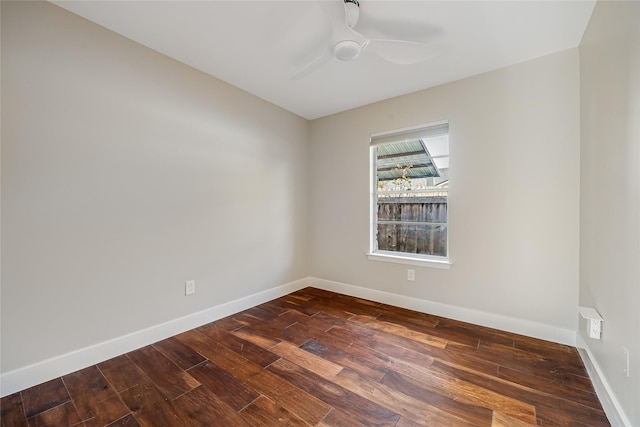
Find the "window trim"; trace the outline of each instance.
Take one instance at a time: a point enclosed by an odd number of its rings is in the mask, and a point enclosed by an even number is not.
[[[367,256],[369,260],[428,267],[443,269],[450,269],[453,263],[450,256],[449,237],[449,212],[447,212],[447,256],[438,256],[381,250],[377,249],[377,243],[376,239],[377,225],[376,217],[378,204],[377,173],[376,167],[377,161],[377,146],[391,142],[402,137],[411,138],[418,136],[436,136],[446,129],[446,134],[449,134],[449,121],[445,120],[428,124],[372,134],[370,136],[370,194],[369,249]],[[449,196],[449,189],[447,189],[447,201]]]
[[[438,257],[430,257],[426,255],[402,253],[403,252],[394,252],[377,250],[376,252],[368,252],[367,255],[368,259],[374,261],[379,261],[392,263],[444,269],[449,270],[453,264],[452,260],[450,258]],[[399,254],[407,254],[405,255],[397,255]]]

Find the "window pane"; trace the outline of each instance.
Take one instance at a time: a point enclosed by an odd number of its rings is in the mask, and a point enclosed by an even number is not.
[[[447,257],[447,225],[420,224],[396,224],[398,223],[387,224],[379,222],[377,238],[378,246],[378,250],[440,256]]]

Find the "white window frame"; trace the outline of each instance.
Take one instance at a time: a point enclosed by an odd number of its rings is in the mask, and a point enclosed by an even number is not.
[[[449,241],[450,232],[449,227],[449,208],[447,208],[447,256],[438,256],[403,252],[387,251],[377,249],[377,214],[378,204],[377,196],[378,192],[377,171],[377,145],[393,142],[397,142],[403,139],[414,138],[418,135],[431,136],[445,132],[449,135],[449,121],[441,121],[434,123],[375,134],[371,134],[370,153],[370,225],[369,229],[370,241],[367,257],[371,260],[402,264],[446,269],[450,269],[452,264]]]

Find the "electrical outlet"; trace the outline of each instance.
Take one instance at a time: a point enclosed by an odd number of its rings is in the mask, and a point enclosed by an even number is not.
[[[407,280],[410,281],[415,281],[415,270],[411,269],[408,269],[407,272]]]
[[[629,379],[630,375],[630,357],[629,350],[625,347],[623,347],[623,352],[625,359],[624,361],[625,365],[624,372]]]
[[[195,294],[195,280],[189,280],[185,282],[185,294],[186,296],[190,295]]]
[[[590,337],[594,339],[600,339],[601,333],[601,321],[600,321],[596,319],[590,319],[589,322],[589,337]]]

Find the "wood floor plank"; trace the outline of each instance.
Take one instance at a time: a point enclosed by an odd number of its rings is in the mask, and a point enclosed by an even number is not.
[[[168,425],[179,425],[186,423],[183,413],[171,403],[170,399],[163,394],[154,383],[151,378],[126,355],[123,355],[97,365],[109,383],[117,390],[120,398],[141,426]]]
[[[253,310],[258,309],[270,313],[271,316],[270,319],[274,319],[281,315],[289,310],[278,305],[272,303],[272,300],[267,302],[263,303],[256,306],[247,310],[247,312],[253,312]]]
[[[357,373],[349,370],[345,370],[335,377],[335,382],[345,388],[365,398],[397,412],[401,416],[426,425],[439,425],[482,426],[488,426],[491,412],[487,410],[480,414],[482,408],[471,410],[469,404],[457,411],[452,410],[453,406],[462,407],[454,401],[444,402],[444,399],[437,399],[438,406],[434,405],[427,401],[418,399],[387,386],[384,382],[379,383],[359,377]],[[458,416],[461,414],[472,420]],[[446,407],[445,403],[450,403]]]
[[[261,426],[267,427],[276,426],[303,427],[309,426],[306,422],[297,416],[264,396],[261,396],[241,411],[239,415],[247,421],[249,425],[256,427]]]
[[[127,389],[142,383],[145,383],[150,381],[135,363],[126,355],[121,355],[96,365],[100,370],[106,379],[116,392],[120,392]]]
[[[325,334],[327,330],[335,326],[334,323],[325,321],[324,319],[320,318],[321,314],[319,314],[297,322],[287,327],[286,332],[288,336],[294,338],[289,342],[296,342],[303,343],[308,340],[315,339],[319,336]]]
[[[375,353],[355,345],[349,346],[346,350],[341,346],[339,342],[330,342],[318,339],[319,340],[310,340],[301,345],[300,348],[332,362],[342,367],[351,369],[366,377],[378,381],[386,374],[386,368],[389,363],[389,358],[377,357]]]
[[[123,402],[133,414],[140,425],[144,427],[152,427],[161,425],[166,426],[178,426],[189,425],[188,417],[182,412],[179,406],[174,405],[172,401],[164,397],[163,395],[153,383],[149,382],[136,385],[121,392],[119,394]]]
[[[407,376],[402,373],[391,371],[380,381],[391,390],[410,396],[417,400],[455,416],[468,422],[478,425],[488,425],[491,417],[491,410],[476,401],[464,401],[458,398],[455,393],[451,393],[447,390],[444,391],[436,390],[411,381],[407,381]],[[415,420],[416,419],[408,415],[407,418]]]
[[[430,353],[434,359],[449,365],[458,367],[462,369],[494,376],[498,374],[499,365],[493,361],[475,357],[474,355],[463,353],[447,346],[444,350],[432,350]]]
[[[271,426],[362,427],[366,426],[501,427],[547,426],[602,427],[610,426],[576,348],[314,288],[306,288],[112,359],[2,398],[1,426],[68,425],[75,427],[198,426]]]
[[[99,401],[87,392],[74,398],[73,402],[85,426],[106,426],[124,417],[130,413],[129,409],[125,405],[117,394],[112,395],[105,399]]]
[[[347,320],[349,318],[354,314],[345,310],[339,306],[335,305],[329,300],[322,299],[317,297],[312,300],[315,307],[316,307],[322,312],[337,319]]]
[[[436,326],[430,333],[436,336],[442,337],[446,337],[448,340],[447,348],[456,349],[461,348],[474,350],[478,348],[481,342],[486,343],[497,341],[497,343],[508,347],[513,347],[513,339],[504,337],[500,335],[494,335],[490,333],[479,334],[473,329],[468,328],[466,326],[457,327],[448,323],[444,323]],[[484,338],[485,336],[489,338]]]
[[[154,347],[183,370],[187,370],[205,361],[206,359],[193,350],[176,339],[172,337],[155,343],[152,346]]]
[[[424,427],[424,424],[420,422],[416,422],[405,417],[401,417],[395,427]],[[452,426],[447,426],[450,427],[458,427],[460,426],[450,425]]]
[[[365,328],[355,323],[346,322],[342,325],[336,325],[325,332],[335,339],[337,339],[349,344],[356,342],[360,343],[364,343],[376,336],[377,332],[371,329]]]
[[[243,358],[239,355],[219,344],[210,342],[207,337],[196,331],[189,331],[176,337],[230,373],[284,408],[297,415],[311,425],[315,425],[331,410],[331,406],[304,390],[297,389],[294,385],[282,378]]]
[[[105,426],[123,417],[129,413],[128,409],[120,399],[115,390],[111,387],[106,379],[96,366],[92,366],[87,368],[62,377],[80,417],[83,422],[87,425],[94,425]]]
[[[399,414],[390,409],[363,397],[335,383],[318,376],[291,362],[281,359],[266,368],[271,372],[275,373],[279,377],[283,378],[300,389],[318,396],[322,401],[327,403],[333,407],[349,413],[355,418],[362,422],[377,426],[395,425],[399,418]]]
[[[434,327],[442,321],[442,317],[426,313],[419,312],[405,308],[384,304],[380,304],[376,311],[380,313],[380,316],[387,316],[393,319],[398,319],[398,318],[425,326]]]
[[[401,337],[424,344],[439,348],[445,348],[448,341],[444,339],[423,332],[419,332],[401,325],[388,322],[380,321],[378,319],[371,316],[359,315],[355,315],[348,320],[351,322],[357,322],[367,328],[371,328],[380,332]]]
[[[564,420],[569,420],[577,425],[581,423],[586,425],[601,426],[609,425],[602,409],[596,409],[561,398],[552,398],[549,394],[498,378],[467,371],[436,362],[432,366],[433,370],[470,383],[487,390],[495,392],[534,406],[536,410],[536,417],[541,425],[565,425]],[[499,412],[510,414],[497,408]],[[540,421],[544,419],[544,423]]]
[[[99,400],[103,399],[115,394],[115,390],[112,389],[100,371],[96,366],[91,366],[61,377],[67,389],[73,397],[73,391],[84,391],[91,392]]]
[[[175,337],[192,348],[194,350],[223,369],[225,369],[237,378],[241,379],[256,375],[262,372],[262,368],[258,365],[249,361],[216,341],[212,340],[207,336],[196,330],[190,330]]]
[[[408,365],[416,367],[429,367],[434,360],[434,357],[426,353],[398,346],[393,344],[383,345],[376,345],[374,344],[368,348],[373,354],[383,354],[388,361],[387,366],[391,367],[393,366],[398,367],[398,365]],[[373,342],[379,342],[377,339]]]
[[[591,410],[587,409],[585,412],[584,407],[573,404],[552,407],[545,405],[540,405],[537,409],[537,417],[538,425],[549,426],[592,427],[605,427],[610,425],[604,413],[605,412]]]
[[[280,325],[285,328],[294,324],[298,322],[304,322],[309,319],[310,316],[303,313],[294,309],[289,309],[284,312],[277,317],[273,319],[273,324]]]
[[[385,385],[391,390],[409,396],[418,401],[440,409],[447,413],[477,425],[489,425],[492,411],[484,404],[472,399],[464,400],[459,398],[456,392],[449,390],[442,390],[424,385],[417,377],[412,376],[408,376],[402,373],[391,371],[382,379],[381,384]],[[409,416],[408,418],[416,420]]]
[[[391,323],[404,326],[410,329],[414,329],[422,331],[426,328],[430,331],[437,326],[439,319],[434,316],[425,317],[421,316],[417,316],[414,314],[408,314],[392,311],[385,306],[386,309],[379,308],[377,311],[383,312],[376,317],[380,321]]]
[[[249,316],[256,318],[264,322],[268,322],[271,321],[284,312],[286,310],[278,309],[274,310],[274,308],[269,306],[262,305],[258,305],[251,308],[247,309],[236,315],[236,317],[244,315]]]
[[[543,355],[556,360],[561,360],[567,363],[582,365],[576,348],[566,345],[526,336],[514,334],[513,338],[514,342],[514,347],[523,350]]]
[[[378,314],[375,309],[380,306],[380,303],[358,298],[351,297],[344,295],[334,293],[326,296],[317,295],[313,300],[314,304],[316,304],[320,307],[330,307],[354,315],[362,314],[369,315],[373,313]]]
[[[226,331],[231,332],[237,329],[248,325],[249,324],[253,323],[256,319],[246,315],[241,313],[234,315],[215,321],[216,326]]]
[[[580,365],[572,363],[566,363],[560,360],[556,360],[537,353],[530,352],[513,347],[489,342],[481,341],[477,349],[458,348],[459,351],[486,360],[491,360],[498,364],[534,377],[544,377],[549,379],[553,379],[559,374],[563,374],[572,373],[578,375],[584,374],[584,368]]]
[[[271,339],[279,341],[287,341],[299,345],[303,343],[308,339],[306,334],[300,334],[295,330],[288,328],[296,322],[289,323],[287,322],[280,323],[272,322],[261,322],[261,323],[249,325],[242,328],[244,332],[266,339]]]
[[[183,411],[184,415],[182,422],[186,423],[179,426],[192,426],[196,427],[205,426],[224,426],[253,427],[250,423],[246,422],[242,417],[238,415],[237,411],[230,407],[214,393],[206,387],[201,386],[177,398],[173,403]],[[171,424],[176,426],[179,424]]]
[[[23,405],[26,417],[29,418],[62,404],[69,402],[71,398],[61,378],[57,378],[52,380],[28,389],[22,392]]]
[[[290,298],[286,296],[279,299],[275,300],[269,302],[270,304],[275,305],[282,309],[287,310],[295,310],[307,315],[312,316],[320,311],[319,309],[309,302],[309,300],[294,298]]]
[[[408,376],[391,371],[381,382],[392,385],[408,393],[422,390],[415,395],[416,399],[424,397],[424,391],[431,393],[440,394],[450,399],[476,407],[483,407],[492,411],[496,410],[511,416],[524,422],[535,423],[535,408],[531,405],[501,394],[497,391],[487,389],[451,376],[447,376],[438,371],[430,370],[429,374],[416,370],[412,376]]]
[[[346,320],[350,318],[356,314],[361,314],[365,315],[371,313],[365,310],[360,309],[356,309],[349,305],[342,304],[338,302],[333,299],[323,299],[317,298],[313,300],[315,305],[323,312],[327,314],[336,318]]]
[[[166,398],[173,399],[199,386],[201,384],[151,345],[128,353],[129,358],[147,375],[160,390]]]
[[[286,359],[293,362],[302,367],[326,379],[330,379],[336,376],[343,368],[343,367],[332,362],[324,359],[312,353],[297,347],[287,342],[282,342],[272,348],[273,352]]]
[[[250,385],[275,402],[282,407],[295,414],[312,426],[316,424],[331,410],[331,405],[322,399],[315,393],[305,390],[299,388],[271,372],[267,371],[246,379]]]
[[[445,318],[441,318],[436,328],[443,331],[449,331],[454,334],[463,333],[476,338],[485,342],[500,344],[507,346],[514,346],[514,339],[516,335],[511,333],[460,321]]]
[[[189,373],[221,400],[236,411],[240,411],[245,407],[258,398],[260,394],[235,377],[231,374],[210,361],[207,362],[191,369]]]
[[[307,325],[308,324],[324,331],[328,331],[331,327],[338,326],[345,328],[349,327],[348,318],[341,318],[333,316],[323,311],[320,311],[315,314],[305,321]],[[347,316],[351,318],[351,315]]]
[[[274,346],[281,342],[281,340],[269,338],[255,333],[246,327],[242,327],[233,331],[232,334],[239,338],[244,340],[264,349],[269,350]]]
[[[585,376],[578,375],[570,373],[567,373],[562,375],[563,384],[569,388],[585,391],[591,394],[595,394],[595,390],[589,378]]]
[[[544,377],[534,377],[512,369],[504,367],[500,367],[497,377],[506,380],[512,384],[516,384],[551,395],[562,395],[564,400],[568,400],[595,408],[600,408],[600,403],[590,383],[583,385],[583,389],[577,383],[575,387],[564,383],[562,377],[550,380]]]
[[[494,410],[493,414],[491,427],[530,427],[538,425],[536,424],[532,424],[524,422],[499,412],[495,411]]]
[[[294,299],[300,301],[307,301],[307,303],[313,297],[304,295],[299,291],[295,291],[283,297],[285,300]]]
[[[253,336],[255,344],[260,346],[265,345],[265,349],[268,347],[267,342],[272,341],[274,345],[281,341],[288,341],[294,343],[300,344],[307,339],[304,337],[298,336],[287,328],[297,322],[285,314],[276,318],[268,322],[258,322],[247,325],[240,329],[235,330],[234,333],[239,332],[236,336],[238,337],[242,334],[248,334]],[[260,342],[256,342],[259,338]]]
[[[130,414],[109,424],[105,427],[139,427],[140,425],[132,414]]]
[[[55,406],[28,419],[28,423],[30,427],[61,426],[70,426],[81,423],[81,420],[75,407],[71,401],[66,402],[66,403]]]
[[[444,343],[440,341],[431,341],[428,337],[421,336],[414,337],[405,335],[401,330],[399,335],[392,332],[383,331],[376,329],[377,332],[369,339],[362,338],[358,341],[367,342],[367,347],[375,349],[377,347],[377,343],[382,343],[385,345],[390,345],[416,351],[428,355],[432,355],[435,351],[444,349],[446,346],[446,342]]]
[[[481,338],[472,331],[458,327],[453,327],[449,324],[434,316],[426,319],[417,318],[413,318],[409,315],[387,314],[383,314],[378,317],[378,320],[396,324],[418,331],[422,331],[432,336],[446,340],[448,342],[454,342],[458,344],[473,347],[477,347]]]
[[[350,414],[340,410],[333,408],[326,416],[316,427],[370,427],[370,424],[354,417]]]
[[[22,398],[20,392],[19,392],[3,397],[0,401],[0,420],[2,424],[2,427],[25,427],[28,425],[24,410]]]
[[[62,377],[80,417],[82,421],[87,422],[90,424],[104,426],[125,416],[129,411],[117,395],[116,391],[111,387],[102,373],[95,365]]]
[[[414,364],[421,365],[420,359],[430,360],[431,359],[437,359],[443,362],[456,366],[460,366],[466,369],[482,372],[491,375],[497,375],[498,369],[498,365],[491,361],[476,357],[475,353],[469,354],[452,349],[448,347],[444,349],[437,348],[399,337],[391,338],[384,336],[375,336],[367,340],[363,340],[369,349],[380,352],[393,358]]]
[[[241,328],[231,333],[219,328],[214,324],[210,324],[196,329],[200,332],[212,339],[222,344],[226,347],[260,366],[264,367],[268,365],[279,358],[279,357],[267,349],[260,346],[250,341],[245,339],[239,331],[245,331],[246,327]]]

